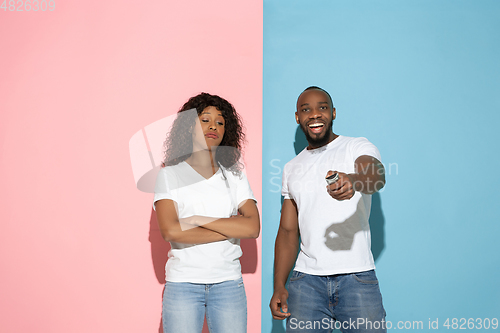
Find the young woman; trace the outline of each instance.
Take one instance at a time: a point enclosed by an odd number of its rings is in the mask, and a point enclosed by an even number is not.
[[[164,165],[157,176],[154,203],[162,236],[172,244],[166,266],[166,284],[164,292],[162,318],[165,333],[201,333],[205,316],[211,333],[230,333],[246,332],[247,321],[246,300],[239,259],[242,254],[238,239],[258,237],[260,230],[260,220],[254,197],[242,168],[240,151],[244,137],[240,118],[231,104],[219,96],[202,93],[189,99],[179,111],[165,142],[166,153]]]

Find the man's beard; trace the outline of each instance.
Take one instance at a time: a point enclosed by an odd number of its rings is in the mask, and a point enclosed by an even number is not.
[[[321,136],[312,137],[309,133],[307,125],[300,124],[300,126],[302,130],[305,135],[308,142],[311,147],[316,148],[323,146],[329,143],[330,139],[330,132],[331,134],[333,124],[333,120],[331,120],[331,121],[325,124],[326,128],[326,129]]]

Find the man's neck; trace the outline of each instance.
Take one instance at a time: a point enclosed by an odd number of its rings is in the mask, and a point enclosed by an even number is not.
[[[307,150],[312,150],[317,149],[323,147],[327,145],[340,136],[332,132],[330,133],[330,137],[328,141],[328,142],[325,143],[317,146],[316,145],[312,145],[309,141],[309,144],[307,148]]]

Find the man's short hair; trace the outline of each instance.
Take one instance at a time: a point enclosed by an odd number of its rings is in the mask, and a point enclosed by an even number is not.
[[[321,91],[327,94],[328,98],[329,97],[332,108],[334,107],[334,104],[332,99],[329,93],[325,90],[317,86],[310,86],[305,89],[304,90],[301,94],[305,92],[306,91],[316,89]]]

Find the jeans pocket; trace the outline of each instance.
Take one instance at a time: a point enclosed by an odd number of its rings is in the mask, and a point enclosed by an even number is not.
[[[378,280],[373,269],[369,271],[361,272],[351,274],[352,277],[357,281],[364,284],[378,284]]]
[[[290,278],[290,282],[296,281],[301,279],[306,276],[306,274],[302,272],[296,271],[294,270]]]

